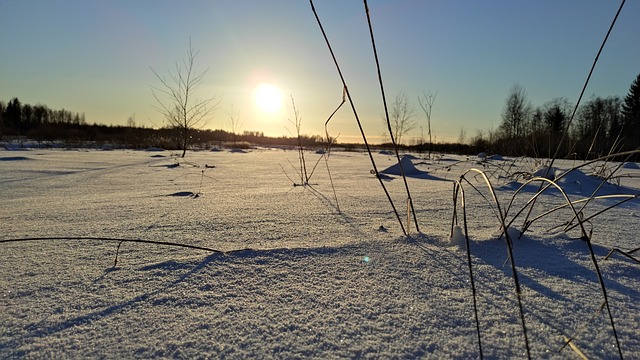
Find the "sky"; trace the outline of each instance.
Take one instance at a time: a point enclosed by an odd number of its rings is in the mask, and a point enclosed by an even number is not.
[[[123,125],[134,115],[137,126],[160,127],[167,124],[154,106],[152,88],[161,86],[152,70],[165,77],[186,57],[190,42],[197,52],[193,70],[206,73],[195,97],[202,99],[216,97],[220,100],[204,128],[230,130],[233,113],[241,131],[260,131],[269,136],[294,135],[292,98],[300,117],[302,133],[324,135],[324,123],[342,99],[342,84],[308,1],[296,0],[189,1],[161,0],[0,0],[0,100],[6,102],[17,96],[22,103],[46,105],[50,108],[84,112],[88,123]],[[418,127],[405,137],[407,143],[427,132],[427,120],[416,99],[420,94],[437,93],[430,118],[434,142],[456,141],[462,129],[468,136],[499,127],[503,105],[510,89],[516,83],[524,87],[534,107],[559,96],[575,103],[601,43],[620,5],[618,1],[585,0],[497,1],[442,1],[370,0],[369,7],[388,105],[402,91],[414,108]],[[384,140],[383,106],[363,1],[321,0],[314,2],[350,92],[368,140],[373,143]],[[627,1],[605,47],[587,89],[586,96],[625,96],[640,70],[639,21],[640,1]],[[363,142],[352,109],[346,105],[329,122],[329,132],[341,142]],[[264,82],[280,89],[283,105],[275,111],[267,111],[256,103],[255,89]]]

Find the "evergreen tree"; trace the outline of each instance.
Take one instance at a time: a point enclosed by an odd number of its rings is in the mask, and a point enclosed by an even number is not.
[[[5,124],[4,124],[5,122],[4,117],[5,119],[6,104],[2,101],[0,101],[0,136],[2,133],[2,129],[4,128]]]
[[[640,73],[631,85],[628,93],[624,100],[622,107],[623,123],[625,135],[625,143],[628,144],[630,149],[636,149],[640,147]]]
[[[6,118],[5,122],[8,127],[14,130],[19,130],[21,125],[22,119],[22,105],[18,99],[19,98],[13,98],[8,104],[5,112]]]
[[[33,108],[31,105],[27,104],[23,104],[22,109],[21,128],[21,132],[23,135],[32,127],[33,117]]]
[[[554,105],[547,110],[544,116],[545,117],[545,121],[550,131],[558,133],[563,131],[566,118],[565,114],[564,114],[561,109],[558,105]]]

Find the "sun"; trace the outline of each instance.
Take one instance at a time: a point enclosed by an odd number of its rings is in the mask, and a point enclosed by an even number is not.
[[[266,83],[262,83],[255,88],[254,95],[254,100],[258,107],[263,111],[267,113],[274,113],[279,110],[282,106],[283,97],[282,92],[278,87],[272,84]]]

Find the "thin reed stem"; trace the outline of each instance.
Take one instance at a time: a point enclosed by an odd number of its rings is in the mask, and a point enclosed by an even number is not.
[[[468,231],[468,227],[466,207],[464,188],[460,182],[454,182],[454,208],[456,209],[458,193],[460,193],[461,203],[463,214],[463,220],[465,240],[470,281],[474,309],[474,313],[478,343],[479,353],[480,359],[484,359],[483,354],[481,336],[480,326],[477,301],[477,294],[473,272],[471,253],[470,246],[470,241]],[[451,235],[453,235],[453,222],[452,227]]]
[[[364,3],[372,46],[376,65],[378,80],[380,87],[381,95],[384,107],[385,116],[391,141],[393,145],[398,164],[400,169],[407,195],[408,201],[414,220],[417,232],[420,232],[416,214],[414,206],[405,173],[399,154],[399,148],[394,135],[391,124],[388,109],[381,71],[374,35],[370,15],[370,13],[367,0],[364,0]],[[407,226],[409,226],[409,218],[407,221]]]
[[[408,235],[407,231],[404,226],[399,213],[378,171],[370,146],[368,142],[352,98],[347,86],[346,82],[331,45],[325,32],[312,0],[310,0],[310,4],[315,17],[321,31],[326,44],[328,48],[342,83],[344,91],[349,102],[360,132],[373,168],[374,173],[384,191],[387,198],[399,223],[402,231],[405,236]]]
[[[566,138],[579,106],[591,77],[604,47],[615,24],[624,5],[627,0],[622,0],[614,18],[606,34],[596,55],[582,89],[569,119],[563,131],[560,141],[559,141],[554,154],[544,176],[547,177],[549,172],[558,156],[562,145]],[[524,220],[523,231],[524,232],[530,215],[533,208],[533,204]]]
[[[549,185],[545,189],[549,186],[553,186],[560,191],[566,202],[572,211],[575,219],[577,219],[582,234],[581,239],[587,243],[591,259],[594,266],[600,287],[603,295],[605,306],[607,310],[611,327],[613,332],[620,358],[623,359],[622,351],[620,345],[619,339],[610,307],[606,287],[591,243],[591,234],[587,234],[586,230],[584,226],[585,221],[580,218],[577,211],[568,197],[566,193],[555,181],[542,177],[538,177],[531,180],[532,181],[538,181],[547,182]],[[534,202],[541,193],[540,191],[528,202]]]
[[[531,359],[530,347],[522,302],[522,293],[518,274],[515,263],[515,260],[513,256],[513,246],[512,241],[508,232],[508,228],[506,227],[505,216],[502,212],[494,189],[489,179],[483,171],[473,168],[468,170],[460,176],[461,180],[467,174],[473,171],[479,173],[484,180],[492,196],[503,232],[507,249],[508,258],[510,263],[516,292],[516,295],[519,312],[523,333],[525,343],[527,358]]]

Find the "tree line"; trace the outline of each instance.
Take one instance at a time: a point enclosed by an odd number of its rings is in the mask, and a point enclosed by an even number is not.
[[[610,154],[640,148],[640,73],[632,83],[624,99],[617,96],[594,96],[577,108],[564,97],[552,99],[539,106],[533,106],[527,98],[527,93],[523,86],[516,84],[510,89],[501,114],[502,122],[497,130],[480,131],[471,139],[470,144],[474,147],[513,156],[551,157],[556,154],[560,157],[570,158],[591,159]]]
[[[5,135],[24,136],[33,130],[42,126],[53,125],[86,125],[85,114],[69,111],[64,109],[58,110],[53,110],[42,104],[33,105],[21,103],[18,98],[13,98],[7,104],[0,100],[0,134]]]
[[[640,73],[632,83],[624,99],[617,96],[594,96],[577,108],[564,97],[554,98],[537,107],[532,105],[523,86],[516,84],[510,89],[501,114],[502,121],[498,129],[480,130],[467,142],[462,136],[457,143],[438,144],[426,143],[422,138],[412,146],[400,147],[422,152],[428,151],[470,153],[487,151],[512,156],[551,157],[555,155],[566,158],[592,159],[608,154],[640,148]],[[16,97],[6,103],[0,100],[0,136],[6,139],[17,138],[46,142],[61,141],[68,145],[107,144],[130,148],[162,147],[168,149],[184,149],[186,135],[193,148],[202,148],[226,144],[230,146],[241,147],[251,144],[297,146],[298,137],[268,137],[260,132],[246,131],[239,135],[235,128],[230,132],[222,130],[198,130],[186,124],[173,124],[161,129],[136,127],[134,118],[129,119],[126,126],[88,125],[84,114],[63,109],[55,110],[41,104],[33,105],[21,103]],[[403,127],[394,127],[397,141],[409,129],[415,128],[414,115],[406,97],[401,93],[393,103],[391,115],[392,126],[406,122]],[[326,141],[320,135],[300,135],[303,146],[322,146]],[[429,106],[425,111],[429,116],[435,95],[431,95]],[[429,122],[429,136],[431,136],[431,127]]]
[[[63,109],[55,110],[40,104],[36,105],[24,104],[17,98],[13,98],[8,103],[0,100],[0,137],[5,140],[18,139],[40,142],[44,145],[61,142],[68,146],[99,146],[106,145],[127,148],[139,148],[160,147],[171,150],[183,149],[183,138],[180,133],[181,128],[170,125],[164,128],[156,129],[136,126],[134,117],[128,118],[126,126],[112,125],[88,124],[84,113],[78,113]],[[191,144],[193,148],[209,148],[218,146],[245,147],[252,144],[261,145],[275,145],[294,146],[298,145],[298,138],[286,137],[269,137],[258,131],[245,131],[241,133],[229,132],[224,130],[190,129]],[[303,135],[299,136],[304,146],[320,146],[324,144],[323,138],[318,135]]]

